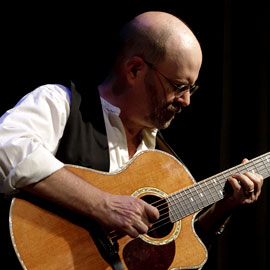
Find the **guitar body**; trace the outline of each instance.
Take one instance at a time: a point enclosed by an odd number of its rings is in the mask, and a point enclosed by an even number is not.
[[[90,232],[73,218],[57,213],[55,205],[51,209],[30,200],[14,198],[10,211],[10,232],[15,251],[24,269],[33,270],[53,270],[57,269],[66,270],[86,270],[91,269],[98,270],[113,269],[104,259],[96,245],[94,239],[99,233],[94,226]],[[129,164],[118,173],[113,174],[100,172],[82,167],[66,165],[66,168],[80,176],[86,181],[105,191],[115,194],[130,195],[142,198],[153,198],[164,199],[167,195],[194,184],[193,179],[181,163],[171,156],[160,151],[146,151],[133,158]],[[207,250],[194,232],[193,222],[196,214],[192,214],[170,225],[157,235],[144,235],[135,239],[126,236],[118,237],[117,242],[119,248],[118,252],[125,269],[134,270],[158,270],[199,268],[204,264],[207,258]]]

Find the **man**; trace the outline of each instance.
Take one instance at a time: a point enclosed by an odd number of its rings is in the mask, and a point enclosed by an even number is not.
[[[167,128],[177,113],[190,104],[190,96],[197,89],[195,85],[202,62],[202,54],[200,46],[196,38],[189,28],[180,20],[172,15],[161,12],[146,12],[133,19],[121,32],[121,43],[111,73],[103,83],[99,85],[98,90],[101,100],[102,112],[97,111],[93,104],[100,100],[94,98],[95,94],[93,89],[84,92],[80,90],[88,86],[79,82],[71,85],[50,85],[42,86],[26,96],[11,110],[2,116],[0,124],[0,176],[2,192],[10,193],[21,189],[47,199],[95,220],[104,226],[134,237],[146,233],[159,216],[157,208],[135,197],[124,195],[110,194],[99,189],[67,170],[63,164],[73,162],[96,169],[114,172],[122,168],[138,151],[157,148],[156,139],[158,130]],[[263,178],[255,173],[249,173],[232,175],[228,180],[234,191],[232,196],[226,198],[215,204],[201,215],[197,221],[199,229],[208,235],[214,235],[229,215],[233,208],[244,203],[251,203],[257,200],[263,183]]]

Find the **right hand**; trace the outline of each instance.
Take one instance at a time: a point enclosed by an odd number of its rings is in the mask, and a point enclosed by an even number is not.
[[[120,231],[130,236],[135,238],[140,234],[146,233],[151,226],[152,223],[156,221],[159,217],[159,213],[158,209],[152,206],[141,199],[125,195],[115,195],[106,193],[101,207],[97,211],[98,219],[102,224],[113,229]]]

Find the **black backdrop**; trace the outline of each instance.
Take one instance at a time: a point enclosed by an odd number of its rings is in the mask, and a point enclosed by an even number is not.
[[[251,158],[269,151],[269,112],[270,108],[269,85],[269,26],[268,19],[269,9],[264,1],[258,0],[253,2],[224,0],[216,1],[192,1],[157,2],[153,1],[116,3],[117,4],[98,3],[94,5],[75,3],[55,4],[43,3],[27,5],[23,3],[16,6],[5,6],[2,11],[7,15],[3,20],[2,26],[1,81],[1,113],[15,104],[22,95],[41,84],[55,82],[75,74],[89,78],[90,83],[96,84],[104,78],[109,65],[114,38],[122,24],[140,12],[151,10],[158,10],[170,12],[182,18],[192,29],[200,41],[203,50],[204,60],[199,79],[200,89],[192,98],[191,105],[180,114],[164,135],[183,160],[198,181],[238,164],[244,157]],[[269,253],[269,195],[270,187],[266,180],[261,197],[257,203],[240,208],[234,215],[230,224],[211,254],[208,262],[204,269],[220,270],[243,269],[270,269]]]

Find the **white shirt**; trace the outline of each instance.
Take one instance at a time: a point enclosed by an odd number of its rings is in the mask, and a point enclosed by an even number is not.
[[[21,99],[17,105],[12,109],[7,111],[0,119],[0,193],[6,193],[14,191],[18,188],[37,182],[50,175],[64,166],[62,162],[55,158],[59,143],[64,131],[65,126],[70,112],[70,91],[66,87],[59,85],[44,85],[31,92]],[[120,109],[113,106],[102,98],[103,111],[108,139],[110,154],[110,172],[114,172],[128,162],[129,158],[125,133],[122,123],[119,117]],[[142,140],[137,152],[147,149],[154,149],[155,145],[156,129],[146,129],[141,132]]]
[[[120,109],[112,105],[102,98],[101,99],[102,104],[108,142],[110,157],[110,172],[114,172],[117,171],[126,164],[129,160],[129,156],[126,138],[124,127],[121,120],[119,116],[120,114]],[[142,130],[141,137],[141,142],[137,149],[136,154],[141,151],[149,149],[155,149],[157,129],[152,129],[146,128]]]

